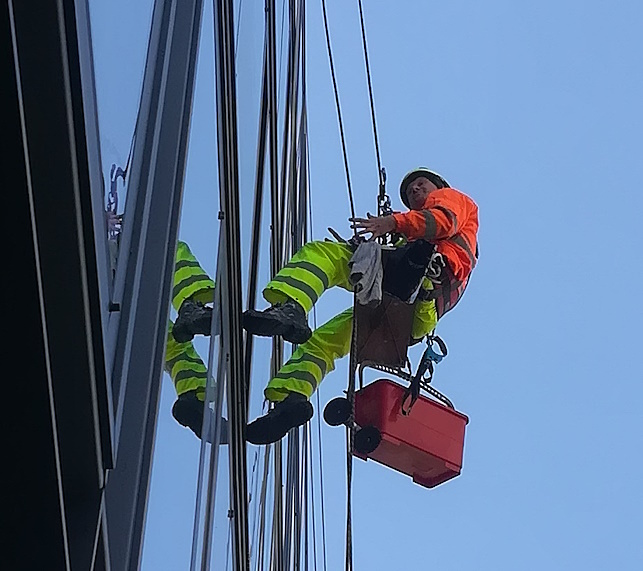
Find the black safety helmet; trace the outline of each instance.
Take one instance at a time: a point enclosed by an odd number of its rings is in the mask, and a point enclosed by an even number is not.
[[[425,167],[419,167],[410,171],[405,175],[400,184],[400,197],[403,203],[410,209],[406,193],[407,188],[410,183],[417,178],[421,177],[425,177],[431,181],[437,188],[450,188],[449,183],[439,174]]]

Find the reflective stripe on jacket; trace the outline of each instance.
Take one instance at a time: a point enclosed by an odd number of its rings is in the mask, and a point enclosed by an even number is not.
[[[478,252],[477,238],[478,226],[478,207],[472,199],[463,193],[453,188],[432,190],[427,197],[422,209],[401,213],[395,213],[396,230],[410,240],[422,239],[436,245],[436,249],[447,261],[448,266],[445,270],[439,284],[435,283],[435,289],[430,293],[429,298],[435,299],[439,317],[454,307],[462,296],[470,275],[477,262]]]

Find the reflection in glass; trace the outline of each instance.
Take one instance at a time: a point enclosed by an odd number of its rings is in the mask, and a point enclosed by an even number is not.
[[[120,178],[125,183],[126,172],[115,164],[112,164],[110,172],[110,184],[108,193],[105,213],[106,213],[108,236],[108,243],[110,259],[110,267],[112,279],[115,275],[118,251],[122,226],[123,212],[119,208],[118,182]]]
[[[92,0],[89,4],[100,142],[103,179],[105,183],[105,206],[112,277],[114,274],[128,182],[128,163],[137,122],[149,37],[154,0],[140,0],[134,3],[127,0]]]

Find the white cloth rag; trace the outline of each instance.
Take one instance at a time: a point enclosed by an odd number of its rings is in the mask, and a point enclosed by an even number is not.
[[[382,296],[382,280],[383,276],[382,257],[382,249],[381,244],[373,240],[361,242],[348,263],[349,269],[349,280],[354,287],[358,303],[364,305],[377,306],[381,302]]]

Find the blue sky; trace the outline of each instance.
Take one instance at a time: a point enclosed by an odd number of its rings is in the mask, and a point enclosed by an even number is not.
[[[520,571],[581,569],[585,571],[636,570],[642,567],[643,482],[640,357],[643,275],[640,263],[643,163],[643,37],[640,32],[643,8],[635,1],[438,2],[432,1],[364,2],[381,151],[395,208],[402,209],[396,188],[405,172],[419,164],[434,168],[478,203],[480,210],[480,260],[463,301],[437,328],[449,347],[449,357],[438,366],[434,381],[469,418],[462,475],[430,491],[377,463],[354,461],[354,557],[356,569],[415,569]],[[135,118],[152,3],[96,0],[91,3],[104,166],[125,162]],[[143,571],[188,570],[199,443],[192,433],[176,424],[169,413],[176,394],[168,377],[164,377],[143,555]],[[324,239],[328,225],[348,236],[349,207],[319,3],[308,4],[308,98],[314,237]],[[211,273],[215,267],[218,197],[215,146],[211,6],[205,12],[180,234]],[[357,212],[375,209],[377,176],[356,2],[327,1]],[[242,3],[238,58],[240,158],[244,259],[247,268],[263,30],[263,3]],[[328,569],[343,569],[345,510],[345,455],[343,431],[323,425]],[[263,384],[267,381],[269,340],[258,340],[253,371],[251,417],[260,414]],[[352,303],[348,293],[330,291],[319,301],[317,318],[320,323]],[[347,375],[345,359],[319,389],[322,405],[345,389]],[[261,258],[260,283],[268,278],[268,242]],[[227,523],[219,517],[216,540],[226,542]],[[248,460],[251,469],[257,449],[249,447]],[[198,349],[206,356],[207,344],[198,340]]]

